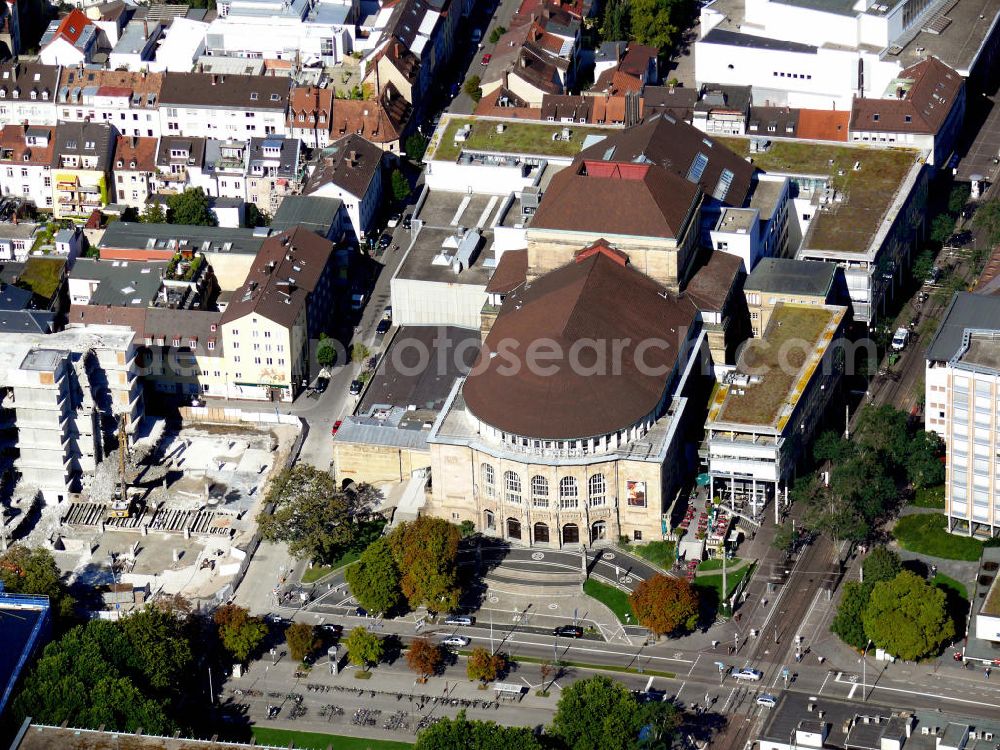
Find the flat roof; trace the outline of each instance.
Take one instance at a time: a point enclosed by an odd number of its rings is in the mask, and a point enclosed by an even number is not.
[[[771,0],[779,4],[809,9],[821,12],[854,17],[860,14],[853,9],[857,0]]]
[[[927,350],[926,359],[930,361],[950,361],[961,351],[967,330],[992,330],[1000,332],[1000,297],[961,292],[953,297],[943,316],[939,327]]]
[[[813,376],[845,315],[847,308],[831,305],[818,306],[780,303],[775,307],[763,336],[758,339],[751,339],[741,353],[735,371],[716,389],[707,422],[719,429],[725,429],[724,424],[756,426],[774,429],[781,432]]]
[[[166,269],[166,262],[156,262],[105,260],[83,258],[76,260],[71,278],[98,282],[98,286],[94,291],[88,304],[134,307],[147,307],[154,301],[161,284],[161,275]]]
[[[945,5],[947,9],[946,16],[952,22],[942,29],[939,25],[932,31],[925,31],[927,23],[920,24],[916,33],[899,41],[899,47],[890,47],[881,57],[886,60],[898,59],[904,68],[908,67],[929,56],[936,57],[966,77],[977,61],[978,54],[994,24],[994,20],[1000,11],[1000,0],[959,0]]]
[[[448,117],[439,126],[429,144],[426,160],[456,161],[463,151],[480,151],[496,153],[546,156],[571,158],[584,148],[584,141],[588,135],[605,136],[616,129],[558,123],[550,124],[488,120],[469,117]],[[455,136],[465,125],[471,125],[471,133],[464,142],[455,143]],[[561,138],[563,131],[569,129],[570,137],[567,141]],[[557,134],[560,139],[552,139]]]
[[[26,650],[32,647],[33,634],[48,610],[48,598],[4,593],[0,592],[0,641],[4,646],[0,651],[0,712],[2,712],[11,694],[19,676],[19,663]]]
[[[842,200],[833,200],[818,206],[802,245],[802,249],[862,254],[867,253],[897,195],[922,152],[901,148],[884,149],[783,141],[773,141],[766,152],[750,154],[748,138],[718,138],[728,147],[743,157],[752,156],[754,165],[765,172],[812,178],[824,178],[831,189],[842,196]]]
[[[506,203],[505,197],[478,193],[473,194],[431,190],[415,219],[419,219],[419,228],[397,273],[399,279],[456,284],[486,285],[497,267],[493,246],[493,224],[503,224],[508,214],[519,210],[513,204],[504,211]],[[482,236],[469,266],[456,275],[451,264],[444,262],[448,258],[454,258],[464,231],[479,231]]]
[[[744,288],[749,291],[754,291],[790,294],[801,294],[813,296],[826,296],[832,287],[837,268],[836,264],[819,261],[811,261],[783,258],[765,258],[760,260],[746,280]]]
[[[792,41],[788,41],[750,34],[742,33],[738,31],[715,27],[698,41],[702,43],[741,47],[752,49],[772,50],[803,54],[817,54],[818,48],[815,46]]]
[[[735,208],[725,208],[721,213],[717,226],[715,227],[716,231],[727,232],[737,232],[748,233],[753,227],[758,220],[758,216],[757,212],[751,209]]]
[[[996,601],[1000,590],[1000,570],[987,570],[986,565],[991,563],[1000,567],[1000,548],[984,547],[976,573],[967,581],[962,582],[966,584],[970,601],[979,603],[979,609],[972,614],[985,614],[989,616],[1000,616],[991,614],[995,611],[994,605],[1000,606],[1000,601]],[[967,658],[992,662],[997,656],[991,641],[978,637],[978,618],[974,615],[968,619],[968,632],[964,647],[964,653]],[[990,606],[987,611],[983,611],[988,602]]]
[[[257,743],[253,744],[154,736],[123,732],[102,731],[49,726],[32,724],[20,739],[11,746],[11,750],[65,750],[69,748],[76,750],[238,750],[262,747],[266,750],[276,750],[275,746]]]

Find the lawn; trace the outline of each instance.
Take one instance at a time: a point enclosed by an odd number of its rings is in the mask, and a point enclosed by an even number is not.
[[[694,581],[694,585],[696,589],[704,589],[713,591],[718,601],[723,601],[734,591],[736,587],[748,573],[752,570],[753,566],[749,565],[731,573],[727,573],[727,584],[728,590],[725,597],[722,596],[722,574],[707,576],[697,576]]]
[[[964,536],[949,534],[946,530],[946,517],[942,514],[915,514],[899,518],[893,530],[893,535],[904,549],[915,553],[947,559],[970,561],[979,561],[983,545],[979,540]]]
[[[945,492],[943,484],[935,487],[918,489],[911,504],[916,507],[935,509],[944,509],[945,505]]]
[[[255,739],[258,744],[284,748],[293,747],[297,750],[325,750],[328,746],[336,750],[407,750],[413,747],[411,743],[385,740],[363,738],[253,726],[252,730]]]
[[[932,585],[947,592],[951,592],[967,601],[969,597],[967,589],[965,585],[951,577],[941,573],[937,573],[931,580]]]
[[[811,229],[804,243],[803,248],[844,252],[866,252],[896,193],[917,158],[917,152],[903,149],[880,149],[787,142],[773,142],[767,152],[753,154],[754,165],[767,172],[829,177],[829,185],[844,196],[842,202],[832,203],[833,209],[816,212]],[[743,156],[749,156],[749,140],[727,138],[722,140],[726,146]]]
[[[672,567],[676,560],[675,547],[673,542],[665,541],[653,541],[640,545],[623,544],[619,546],[623,549],[644,559],[664,569],[668,569]]]
[[[763,338],[745,348],[740,357],[739,370],[761,376],[759,382],[738,387],[730,386],[725,392],[725,400],[717,417],[719,421],[743,424],[770,425],[778,419],[782,408],[798,396],[794,389],[804,387],[798,384],[800,373],[829,325],[834,321],[834,314],[827,310],[784,304],[775,309]]]
[[[66,263],[65,259],[39,256],[29,256],[25,262],[25,267],[18,279],[17,286],[29,290],[43,299],[48,300],[52,298],[60,284]]]
[[[550,125],[506,122],[502,133],[497,132],[498,122],[463,118],[451,118],[441,134],[435,149],[433,141],[426,159],[454,161],[462,149],[508,153],[572,157],[582,150],[584,138],[591,134],[607,135],[609,131],[603,129],[582,127],[574,124],[562,125]],[[463,143],[455,143],[454,138],[459,129],[470,122],[472,126],[471,136]],[[553,140],[553,135],[568,127],[571,133],[570,140]]]
[[[702,562],[697,569],[699,572],[717,570],[721,570],[722,566],[722,558],[713,558]],[[735,568],[743,563],[738,557],[727,561],[727,570]]]
[[[617,587],[611,586],[592,579],[586,579],[583,588],[584,593],[600,602],[612,610],[621,623],[627,623],[626,614],[634,620],[634,614],[628,599],[628,594]]]
[[[360,529],[351,548],[346,551],[328,565],[315,565],[303,573],[302,582],[307,584],[316,582],[328,574],[355,562],[369,545],[380,537],[386,522],[380,519],[362,524]]]

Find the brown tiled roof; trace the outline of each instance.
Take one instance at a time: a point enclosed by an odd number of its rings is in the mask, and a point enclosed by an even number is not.
[[[742,259],[735,255],[720,251],[712,251],[707,260],[694,274],[688,283],[685,292],[701,311],[721,311],[723,306],[733,287],[745,273]]]
[[[688,122],[692,120],[694,107],[698,99],[698,92],[694,89],[670,86],[647,86],[643,89],[643,97],[644,113],[648,118],[656,114],[666,113],[671,115],[676,119]]]
[[[592,87],[592,91],[608,92],[606,93],[617,94],[632,91],[641,91],[643,87],[642,81],[636,76],[617,70],[609,69],[602,72]]]
[[[286,327],[291,327],[305,304],[309,293],[314,290],[334,249],[332,243],[304,227],[297,227],[266,238],[243,285],[235,291],[222,319],[224,324],[255,313]]]
[[[121,95],[139,94],[141,98],[135,107],[158,109],[164,78],[163,73],[147,73],[116,70],[88,69],[81,70],[72,67],[62,68],[60,79],[60,90],[67,88],[71,90],[78,88],[90,87],[118,89]],[[148,95],[153,94],[152,100]]]
[[[331,116],[334,105],[334,89],[329,87],[324,89],[317,86],[300,86],[292,88],[289,98],[289,109],[287,121],[288,126],[300,129],[306,128],[312,124],[312,129],[329,131],[331,123]],[[304,115],[305,121],[298,121],[298,115]],[[325,115],[324,121],[320,122],[320,115]],[[315,118],[314,123],[310,123],[310,116]]]
[[[157,138],[143,137],[132,137],[119,135],[116,142],[114,166],[116,171],[132,171],[155,172],[158,142]],[[135,161],[135,167],[130,166]]]
[[[73,305],[68,315],[68,323],[82,325],[123,325],[134,331],[139,344],[147,337],[153,338],[163,337],[168,347],[175,337],[181,337],[181,348],[187,349],[199,355],[222,357],[224,353],[222,335],[219,329],[223,313],[194,309],[180,309],[102,305]],[[191,346],[193,340],[196,346]]]
[[[797,134],[798,138],[846,142],[849,138],[849,128],[851,113],[845,110],[828,110],[800,109],[798,113]]]
[[[0,163],[11,163],[48,166],[52,163],[55,135],[55,128],[51,126],[39,126],[5,125],[0,133]],[[43,148],[25,145],[26,132],[29,128],[32,131],[45,131],[48,135],[48,146]]]
[[[361,136],[350,134],[332,144],[321,152],[318,165],[306,183],[304,193],[308,195],[327,183],[333,183],[355,196],[363,196],[380,168],[384,157],[383,150]]]
[[[542,99],[541,119],[548,120],[560,121],[564,118],[570,118],[575,122],[583,121],[590,122],[592,114],[595,97],[576,95],[545,94]]]
[[[560,440],[604,435],[632,425],[653,412],[662,400],[666,373],[674,367],[683,333],[696,321],[696,308],[690,300],[673,296],[648,277],[600,252],[552,271],[508,295],[463,390],[466,406],[481,420],[505,432],[535,438]],[[568,354],[581,339],[628,342],[620,359],[595,374],[591,363],[580,357],[576,363],[588,365],[584,370],[570,365],[576,360]],[[526,349],[537,340],[555,341],[562,355],[545,362],[545,369],[528,367]],[[637,365],[636,347],[649,340],[663,341],[668,345],[648,347],[644,374]],[[502,344],[523,365],[512,375],[507,357],[490,357]]]
[[[528,265],[527,250],[508,250],[503,253],[499,262],[485,289],[487,294],[507,294],[525,283]]]
[[[553,63],[551,57],[529,44],[525,44],[520,50],[516,62],[509,70],[509,74],[518,76],[534,87],[544,92],[557,94],[563,92],[558,69]]]
[[[732,174],[730,185],[721,199],[722,203],[732,206],[742,206],[748,197],[754,171],[754,167],[713,138],[690,125],[667,115],[657,115],[633,127],[610,133],[607,138],[583,151],[577,157],[578,161],[589,160],[620,163],[647,163],[659,165],[685,180],[699,154],[708,158],[698,182],[706,196],[712,196],[720,182],[720,177],[724,169]]]
[[[224,109],[228,107],[243,109],[270,109],[284,111],[288,103],[290,83],[289,78],[277,77],[198,73],[181,73],[169,72],[164,74],[160,99],[163,103],[187,106],[206,106]]]
[[[700,195],[698,187],[667,170],[650,164],[624,164],[595,161],[582,161],[557,173],[552,179],[532,220],[533,227],[607,235],[625,235],[679,239]]]
[[[747,135],[753,135],[791,138],[797,135],[799,115],[800,110],[786,107],[753,106],[747,124]]]
[[[14,88],[19,88],[21,99],[30,99],[33,91],[37,100],[55,101],[59,83],[59,67],[45,65],[37,63],[11,62],[0,63],[0,95],[11,99]]]
[[[993,251],[982,272],[974,289],[975,293],[993,296],[1000,295],[1000,246],[996,246]]]
[[[530,107],[522,100],[507,89],[502,86],[494,91],[484,96],[476,106],[475,114],[479,116],[489,116],[516,119],[537,120],[542,119],[542,109],[538,107]],[[501,106],[499,103],[502,97],[507,97],[508,106]],[[543,103],[545,97],[550,95],[546,94],[543,98]]]
[[[635,44],[630,44],[618,67],[620,71],[629,75],[637,77],[644,75],[648,68],[650,59],[656,59],[658,56],[658,51],[654,46]]]
[[[337,138],[353,133],[375,143],[388,143],[399,139],[412,112],[412,107],[398,92],[390,82],[384,86],[380,100],[353,100],[339,99],[334,102],[331,134]]]
[[[385,57],[403,76],[409,83],[415,83],[418,79],[421,62],[419,57],[409,50],[408,45],[397,38],[392,36],[382,53]]]
[[[936,134],[941,128],[953,107],[964,84],[962,76],[936,58],[929,57],[901,72],[897,79],[897,98],[881,99],[854,99],[850,124],[851,130],[882,132],[902,132],[922,134]]]

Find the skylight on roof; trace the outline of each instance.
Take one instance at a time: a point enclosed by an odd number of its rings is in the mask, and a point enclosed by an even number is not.
[[[693,183],[699,182],[709,162],[709,158],[702,153],[700,151],[695,157],[687,174],[686,179]]]
[[[728,169],[723,169],[721,173],[717,184],[713,193],[713,198],[719,200],[723,200],[728,192],[734,178],[734,174]]]

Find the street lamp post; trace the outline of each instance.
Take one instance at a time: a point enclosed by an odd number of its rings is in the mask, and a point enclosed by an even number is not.
[[[862,659],[863,670],[862,691],[862,701],[866,703],[866,695],[867,691],[866,684],[866,655],[869,648],[873,643],[871,639],[869,639],[863,652]]]

